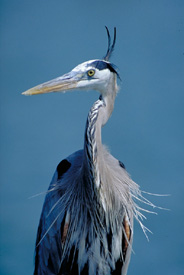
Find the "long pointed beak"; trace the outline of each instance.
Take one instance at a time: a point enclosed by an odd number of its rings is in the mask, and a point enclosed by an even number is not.
[[[42,84],[36,86],[22,93],[24,95],[31,95],[42,94],[52,92],[66,92],[67,90],[71,90],[76,88],[77,87],[77,83],[81,80],[82,75],[73,71],[62,76],[49,81]]]

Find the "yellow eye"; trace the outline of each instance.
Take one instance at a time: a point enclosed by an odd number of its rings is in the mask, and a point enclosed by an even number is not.
[[[89,77],[91,77],[95,74],[95,70],[91,69],[90,70],[89,69],[87,73]]]

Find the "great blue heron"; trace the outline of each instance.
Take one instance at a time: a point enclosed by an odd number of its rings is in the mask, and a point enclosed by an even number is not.
[[[118,74],[114,65],[108,61],[114,49],[116,38],[116,28],[114,28],[114,37],[112,45],[108,29],[106,27],[108,38],[108,51],[103,59],[90,60],[79,65],[70,72],[53,80],[44,83],[26,91],[22,94],[30,95],[61,91],[62,92],[79,89],[91,89],[99,91],[100,95],[99,99],[94,103],[89,112],[85,129],[84,144],[83,150],[77,151],[59,163],[48,190],[43,207],[37,234],[35,262],[35,269],[34,274],[88,274],[90,275],[127,274],[132,248],[133,232],[133,218],[137,219],[144,230],[145,229],[140,219],[144,217],[140,211],[140,207],[136,204],[135,199],[140,200],[151,205],[142,195],[138,185],[132,180],[126,171],[123,163],[114,158],[101,143],[101,129],[107,122],[113,111],[115,98],[118,90],[117,83],[117,78]]]

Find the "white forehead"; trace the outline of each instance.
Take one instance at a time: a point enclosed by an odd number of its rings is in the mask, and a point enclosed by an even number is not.
[[[87,68],[90,68],[90,65],[95,61],[100,61],[100,59],[96,59],[94,60],[90,60],[82,63],[76,66],[72,71],[78,71],[85,72]]]

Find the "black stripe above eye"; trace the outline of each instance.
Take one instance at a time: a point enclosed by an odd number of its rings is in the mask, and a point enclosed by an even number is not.
[[[112,72],[117,74],[118,78],[119,76],[119,75],[117,71],[115,70],[114,65],[108,62],[106,62],[102,60],[97,60],[93,61],[91,64],[90,62],[90,66],[92,66],[98,69],[99,70],[108,69]]]

